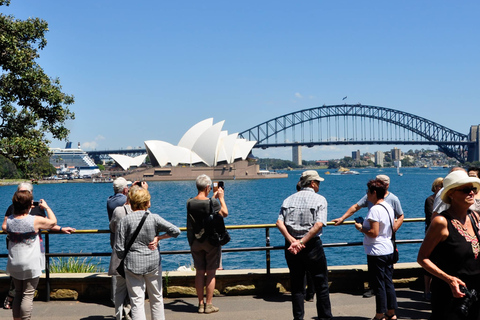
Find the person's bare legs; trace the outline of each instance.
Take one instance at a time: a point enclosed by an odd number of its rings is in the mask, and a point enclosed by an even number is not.
[[[195,281],[195,286],[198,299],[199,305],[203,305],[204,303],[204,297],[205,277],[205,270],[198,270],[197,268],[196,272]]]
[[[215,277],[216,271],[215,269],[213,270],[207,270],[206,273],[207,274],[206,279],[206,304],[212,304],[212,302],[215,286],[216,282]]]

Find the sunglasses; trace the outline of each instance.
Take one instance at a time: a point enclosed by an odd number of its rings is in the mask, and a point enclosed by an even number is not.
[[[477,194],[478,192],[477,188],[475,187],[464,187],[466,188],[459,189],[455,189],[455,191],[459,191],[465,194],[469,194],[473,191],[474,194]]]

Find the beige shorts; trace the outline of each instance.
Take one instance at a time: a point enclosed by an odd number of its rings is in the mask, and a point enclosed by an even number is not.
[[[191,252],[196,270],[215,270],[219,268],[220,261],[221,257],[221,246],[216,247],[212,245],[206,240],[202,243],[196,240],[194,240],[191,247]]]

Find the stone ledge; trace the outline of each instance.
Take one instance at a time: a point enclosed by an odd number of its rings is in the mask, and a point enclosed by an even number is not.
[[[234,295],[281,292],[290,288],[288,268],[271,269],[271,274],[267,276],[266,269],[218,270],[216,277],[216,284],[217,294]],[[78,293],[78,300],[106,300],[110,297],[111,277],[104,273],[91,274],[87,273],[56,273],[50,275],[50,291],[61,289],[73,290]],[[349,266],[333,266],[328,268],[330,288],[330,292],[361,292],[368,280],[367,265],[351,265]],[[176,297],[184,295],[195,295],[194,283],[195,271],[169,271],[163,273],[163,280],[167,296]],[[394,282],[397,287],[421,287],[423,280],[423,269],[416,263],[400,263],[395,265]],[[0,297],[5,295],[8,289],[10,280],[6,274],[0,274]],[[40,299],[46,300],[46,286],[45,275],[42,274],[38,288]]]

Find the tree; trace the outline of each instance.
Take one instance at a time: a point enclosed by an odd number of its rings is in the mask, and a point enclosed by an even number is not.
[[[56,174],[56,168],[49,162],[49,158],[48,156],[45,156],[29,161],[27,165],[27,176],[30,178],[34,178],[38,179]]]
[[[15,179],[20,178],[20,175],[15,165],[10,160],[5,157],[1,155],[0,156],[0,178],[5,179]]]
[[[45,34],[48,30],[48,22],[38,18],[30,18],[26,20],[17,20],[12,16],[0,15],[0,149],[4,156],[10,160],[25,174],[28,168],[28,163],[33,159],[48,155],[49,151],[48,146],[50,142],[46,137],[47,133],[56,139],[62,140],[67,138],[69,131],[65,126],[65,122],[70,119],[74,119],[74,113],[69,110],[68,106],[74,103],[74,96],[63,93],[58,77],[54,79],[48,76],[36,61],[39,57],[38,51],[44,49],[47,43]],[[6,6],[10,5],[10,0],[0,0],[0,6]]]

